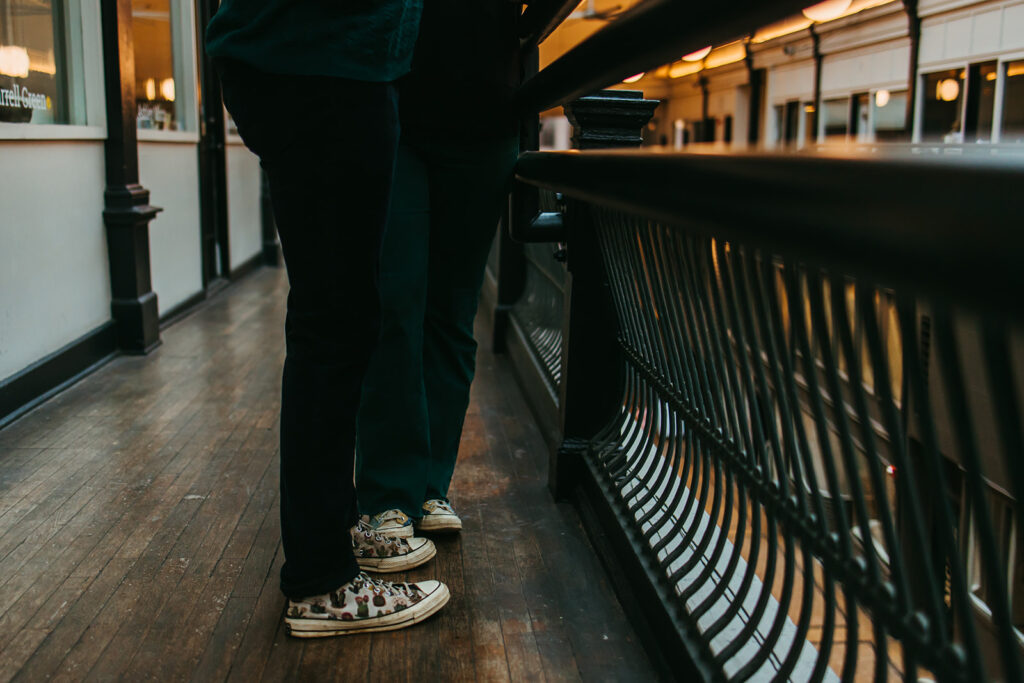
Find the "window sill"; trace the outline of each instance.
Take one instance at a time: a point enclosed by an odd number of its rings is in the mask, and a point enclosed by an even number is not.
[[[107,136],[105,126],[87,126],[52,124],[32,124],[0,122],[0,140],[30,141],[35,140],[105,140]]]
[[[139,142],[183,143],[196,144],[200,141],[200,137],[198,133],[191,131],[171,131],[147,129],[137,129],[137,138]]]

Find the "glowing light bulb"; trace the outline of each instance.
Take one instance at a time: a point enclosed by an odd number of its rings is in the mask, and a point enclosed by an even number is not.
[[[712,49],[712,46],[711,45],[683,56],[681,60],[689,62],[697,62],[702,60],[709,55]]]
[[[0,46],[0,74],[16,78],[24,78],[29,75],[30,59],[26,48],[18,46]]]
[[[837,18],[843,15],[849,8],[853,0],[826,0],[809,7],[805,8],[802,12],[804,16],[813,21],[820,22],[826,22]]]
[[[884,108],[890,102],[891,96],[890,91],[882,89],[876,92],[875,97],[875,103],[878,108]]]
[[[936,97],[939,101],[950,102],[955,101],[958,97],[960,93],[960,84],[954,79],[943,79],[937,84]]]
[[[632,76],[623,80],[622,83],[633,83],[639,81],[646,74],[643,72]]]
[[[147,78],[144,84],[146,99],[151,101],[156,99],[156,84],[154,78]]]
[[[173,78],[168,78],[161,81],[160,87],[160,91],[164,99],[172,103],[175,99],[175,86]]]

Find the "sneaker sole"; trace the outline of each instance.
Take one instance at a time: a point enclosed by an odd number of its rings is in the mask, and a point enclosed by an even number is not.
[[[428,540],[423,546],[409,553],[400,556],[381,558],[357,558],[357,562],[360,569],[377,573],[389,573],[405,571],[420,566],[436,556],[436,546]]]
[[[424,621],[444,607],[450,599],[450,591],[443,583],[439,588],[413,607],[388,615],[371,619],[358,619],[350,621],[296,618],[285,618],[285,627],[288,634],[298,638],[320,638],[362,633],[377,632],[401,629]]]
[[[445,519],[430,519],[425,516],[417,525],[417,530],[428,532],[451,533],[461,531],[462,527],[461,521],[458,517]]]

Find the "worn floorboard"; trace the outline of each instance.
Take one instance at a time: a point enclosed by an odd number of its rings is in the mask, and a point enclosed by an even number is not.
[[[503,681],[654,680],[654,675],[570,507],[555,504],[546,490],[546,449],[505,360],[489,353],[483,342],[451,496],[465,521],[462,535],[437,538],[437,559],[395,580],[442,579],[452,590],[452,600],[440,614],[410,630],[312,641],[291,640],[281,627],[285,602],[276,585],[283,558],[279,538],[278,410],[285,276],[280,270],[258,271],[163,332],[163,345],[148,357],[121,357],[0,431],[0,683],[10,680],[315,681]]]

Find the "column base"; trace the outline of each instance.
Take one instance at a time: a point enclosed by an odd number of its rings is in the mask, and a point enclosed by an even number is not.
[[[111,307],[113,317],[117,324],[117,332],[118,346],[122,352],[132,355],[146,355],[160,345],[158,305],[157,297],[154,292],[148,292],[135,299],[113,299]]]

